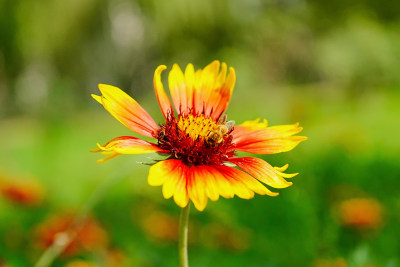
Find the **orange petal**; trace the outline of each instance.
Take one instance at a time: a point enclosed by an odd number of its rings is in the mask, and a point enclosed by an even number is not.
[[[284,125],[268,127],[266,121],[260,122],[258,119],[253,121],[248,121],[238,126],[236,126],[232,132],[233,139],[232,141],[235,145],[237,150],[257,154],[271,154],[289,151],[299,144],[301,142],[307,139],[307,137],[301,136],[292,136],[302,131],[302,127],[298,127],[298,123],[290,125]]]
[[[172,106],[168,97],[164,89],[161,79],[161,72],[167,68],[165,65],[160,65],[156,70],[154,74],[154,82],[153,80],[155,92],[162,112],[164,116],[166,119],[170,118],[174,114]]]
[[[217,59],[208,65],[203,69],[201,74],[199,87],[195,89],[200,91],[201,102],[199,101],[202,105],[202,110],[198,111],[200,113],[204,113],[207,118],[212,110],[212,106],[210,102],[210,97],[215,91],[219,91],[219,89],[216,85],[220,66],[220,63]]]
[[[188,64],[185,70],[184,77],[185,75],[186,93],[186,101],[187,105],[186,109],[182,109],[182,112],[186,114],[188,114],[192,109],[193,111],[194,88],[195,80],[194,67],[192,64]]]
[[[93,152],[100,152],[105,155],[110,155],[107,158],[99,160],[99,162],[103,162],[107,160],[115,157],[122,154],[141,154],[157,152],[165,152],[154,144],[134,137],[128,136],[118,137],[113,139],[102,146],[97,144],[98,148],[90,151]]]
[[[168,78],[170,91],[173,103],[174,103],[175,108],[180,115],[185,109],[186,111],[188,106],[186,94],[187,94],[186,89],[185,78],[180,67],[176,64],[174,64],[170,72],[169,71],[169,76]]]
[[[265,161],[261,159],[252,157],[243,157],[241,158],[230,158],[229,161],[235,164],[240,168],[254,177],[260,181],[272,187],[277,188],[285,188],[293,184],[291,182],[287,182],[283,177],[283,175],[288,175],[282,173],[273,167]]]
[[[229,68],[230,71],[227,77],[225,82],[222,85],[218,91],[214,91],[214,94],[211,96],[209,101],[213,108],[212,115],[211,115],[213,119],[217,120],[223,113],[227,108],[231,98],[233,91],[236,79],[235,72],[233,68]]]
[[[233,90],[235,82],[235,73],[233,68],[230,68],[230,73],[226,78],[226,72],[227,68],[226,63],[219,64],[221,63],[216,60],[209,64],[202,70],[198,70],[195,75],[194,110],[197,114],[203,114],[207,117],[211,116],[216,121],[226,109],[230,100]]]
[[[226,109],[230,100],[235,82],[235,73],[232,67],[226,77],[227,65],[216,60],[215,60],[203,69],[198,70],[195,72],[192,64],[188,64],[184,74],[178,65],[174,64],[172,69],[169,74],[169,84],[172,100],[179,115],[182,114],[188,114],[191,112],[195,114],[202,114],[206,117],[211,117],[216,121]]]
[[[200,69],[194,73],[194,82],[193,101],[193,111],[195,114],[199,114],[203,113],[204,101],[202,97],[202,93],[200,89],[201,84],[202,80],[202,70]]]
[[[123,124],[133,131],[139,134],[150,137],[154,137],[159,128],[152,118],[137,102],[124,92],[118,88],[110,85],[98,84],[99,88],[102,94],[102,96],[91,95],[95,100],[99,102],[117,119]]]

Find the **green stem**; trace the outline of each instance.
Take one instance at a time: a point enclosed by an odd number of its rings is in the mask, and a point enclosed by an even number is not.
[[[179,251],[179,267],[189,267],[188,260],[187,246],[188,234],[188,222],[190,207],[190,201],[187,206],[181,210],[179,228],[179,241],[178,245]]]

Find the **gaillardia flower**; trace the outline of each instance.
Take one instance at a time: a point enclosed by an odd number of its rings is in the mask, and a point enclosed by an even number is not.
[[[109,155],[102,162],[122,154],[136,154],[157,152],[168,155],[167,159],[158,162],[151,166],[147,182],[153,186],[162,186],[163,196],[167,199],[173,197],[177,205],[183,208],[191,200],[200,212],[206,207],[208,198],[215,201],[220,197],[231,198],[235,195],[244,199],[250,199],[256,194],[275,196],[279,193],[271,192],[263,183],[274,188],[285,188],[293,184],[284,179],[297,175],[283,173],[289,166],[273,167],[262,159],[251,157],[236,157],[236,150],[256,154],[271,154],[289,151],[306,138],[302,136],[293,136],[303,129],[296,124],[275,126],[269,127],[266,120],[247,121],[240,125],[234,127],[234,121],[228,121],[225,113],[233,91],[236,77],[232,67],[227,76],[227,64],[214,61],[203,69],[195,71],[192,64],[187,64],[184,74],[178,65],[174,64],[168,78],[171,98],[175,111],[164,89],[161,79],[161,72],[167,68],[163,64],[154,71],[154,88],[162,112],[165,118],[165,123],[158,125],[152,118],[135,100],[119,89],[113,86],[101,84],[98,86],[103,96],[91,95],[119,121],[137,134],[156,139],[153,143],[129,136],[118,137],[92,151]]]

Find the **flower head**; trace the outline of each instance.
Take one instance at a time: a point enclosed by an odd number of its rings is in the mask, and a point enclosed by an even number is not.
[[[21,179],[12,177],[8,177],[5,175],[0,177],[0,195],[12,202],[18,204],[29,206],[34,206],[38,205],[43,201],[44,195],[44,189],[41,183],[37,180],[33,178]]]
[[[227,64],[214,61],[203,69],[195,71],[192,64],[188,64],[184,72],[175,63],[168,77],[172,106],[161,81],[161,72],[167,68],[163,64],[157,68],[154,75],[154,88],[162,112],[165,118],[165,123],[157,125],[150,115],[134,100],[121,90],[113,86],[100,84],[101,96],[91,95],[118,120],[133,131],[144,136],[155,138],[156,142],[152,143],[130,136],[118,137],[91,151],[101,152],[109,157],[99,161],[104,161],[122,154],[134,154],[158,152],[168,155],[167,159],[158,162],[151,167],[148,178],[149,185],[162,186],[162,191],[165,198],[173,198],[179,207],[185,207],[191,199],[197,209],[201,211],[206,207],[208,199],[215,201],[220,197],[231,198],[235,195],[241,198],[250,199],[256,194],[275,196],[279,193],[272,192],[262,183],[275,188],[284,188],[293,184],[284,179],[297,175],[283,173],[289,165],[279,168],[273,167],[262,159],[251,157],[236,157],[236,150],[257,154],[272,154],[288,151],[307,138],[302,136],[294,136],[303,129],[296,124],[269,127],[267,121],[254,120],[235,126],[234,121],[228,121],[225,113],[232,94],[236,78],[234,69],[230,67],[227,75]],[[239,168],[228,166],[226,163],[232,163]]]
[[[380,203],[376,199],[370,198],[354,198],[343,201],[340,205],[339,208],[340,219],[343,225],[353,228],[360,229],[374,229],[379,227],[382,222],[382,207]]]
[[[68,244],[63,252],[64,255],[75,255],[85,250],[92,251],[97,249],[106,247],[108,243],[108,239],[107,234],[96,219],[92,217],[88,217],[83,220],[80,225],[74,225],[74,215],[71,213],[65,213],[51,216],[39,225],[36,230],[36,240],[39,248],[45,249],[52,245],[62,235],[66,241],[69,240]]]

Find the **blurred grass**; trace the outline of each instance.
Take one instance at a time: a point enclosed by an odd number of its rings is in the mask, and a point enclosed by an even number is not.
[[[94,208],[93,213],[109,236],[109,245],[102,251],[83,251],[77,255],[59,258],[53,266],[63,266],[77,258],[97,263],[101,266],[114,266],[107,261],[114,250],[123,255],[116,266],[177,266],[176,241],[173,234],[180,209],[170,200],[164,200],[160,188],[147,186],[148,167],[137,162],[150,162],[148,155],[122,156],[102,164],[95,163],[102,156],[88,152],[97,142],[104,143],[114,137],[133,134],[90,98],[90,93],[97,93],[96,83],[108,83],[119,87],[132,95],[159,123],[162,119],[152,87],[153,72],[157,65],[166,64],[169,68],[176,62],[183,66],[191,61],[198,69],[217,58],[236,69],[237,82],[227,115],[238,124],[246,120],[265,118],[273,125],[301,122],[308,140],[289,153],[261,156],[275,167],[290,163],[289,172],[299,172],[292,187],[285,189],[275,198],[256,196],[253,200],[223,199],[210,203],[204,212],[191,211],[190,256],[191,266],[289,266],[330,266],[344,262],[349,266],[396,266],[400,265],[399,188],[400,114],[399,6],[397,2],[356,1],[351,3],[336,0],[329,3],[322,1],[191,1],[173,0],[168,2],[119,0],[106,1],[32,2],[16,0],[0,2],[0,175],[12,180],[36,177],[45,189],[44,201],[40,205],[28,206],[15,203],[4,198],[0,198],[0,266],[3,260],[11,266],[31,266],[42,251],[37,245],[36,228],[51,215],[79,210],[99,185],[110,177],[120,177]],[[359,230],[342,225],[338,208],[343,201],[352,198],[373,198],[383,207],[382,222],[376,228]],[[162,79],[167,88],[167,73]]]

